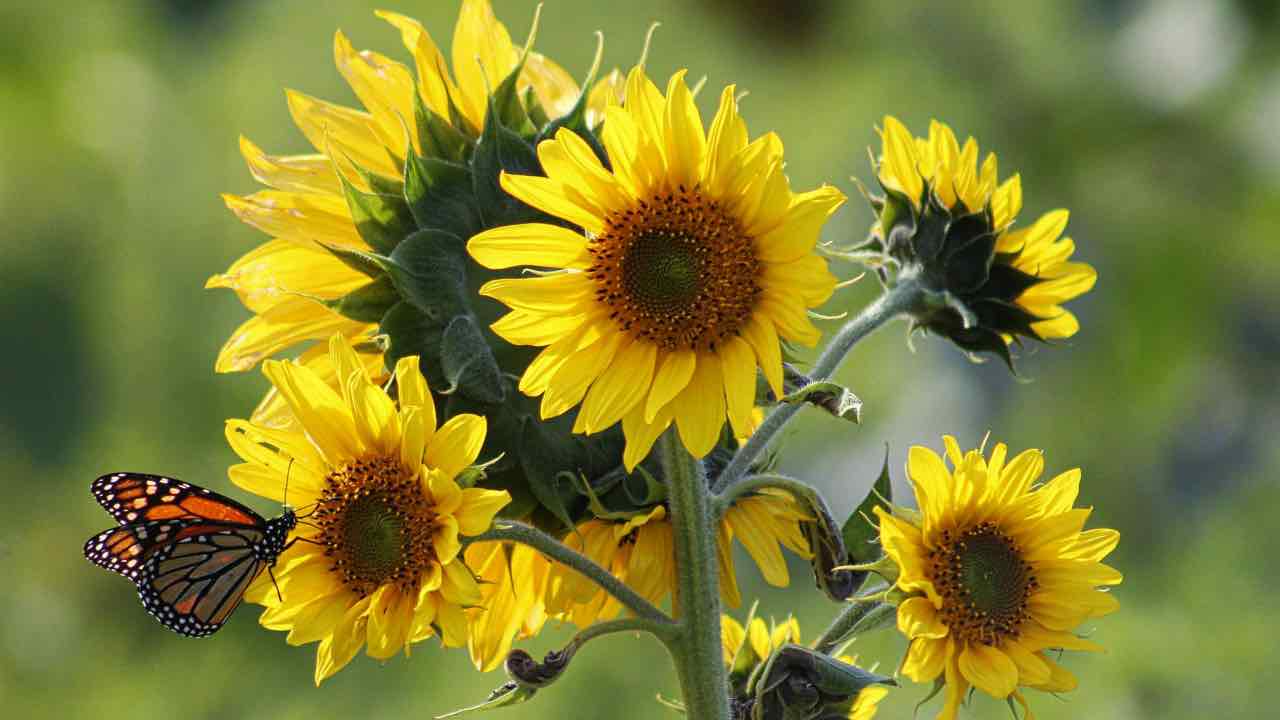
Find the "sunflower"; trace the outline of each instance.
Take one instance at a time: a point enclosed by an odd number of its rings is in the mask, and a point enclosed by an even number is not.
[[[1121,574],[1100,561],[1118,544],[1119,532],[1108,529],[1082,530],[1091,509],[1072,507],[1079,491],[1080,470],[1070,470],[1037,487],[1033,485],[1044,468],[1042,453],[1030,449],[1007,461],[1007,447],[999,443],[987,459],[978,449],[962,453],[954,438],[944,438],[951,471],[936,453],[919,445],[910,449],[907,470],[920,507],[919,513],[890,514],[877,507],[882,547],[899,568],[897,587],[911,595],[898,607],[898,627],[911,641],[901,672],[921,683],[944,677],[947,698],[939,718],[953,719],[970,685],[1000,699],[1012,698],[1027,707],[1019,686],[1057,693],[1076,688],[1076,679],[1050,656],[1053,649],[1099,651],[1100,647],[1071,632],[1085,620],[1106,615],[1119,607],[1113,595],[1099,588],[1121,583]]]
[[[792,617],[780,624],[776,623],[770,627],[759,617],[753,617],[745,628],[736,619],[722,614],[721,621],[723,661],[730,674],[736,692],[744,689],[746,681],[758,665],[767,661],[774,651],[788,643],[801,644],[801,634],[798,622]],[[879,702],[888,695],[888,688],[878,684],[872,684],[860,690],[850,706],[846,718],[850,720],[871,720],[876,714]],[[841,655],[835,659],[850,665],[857,665],[857,656]]]
[[[422,153],[415,111],[418,101],[464,136],[475,138],[483,127],[489,89],[516,69],[521,57],[503,24],[497,21],[487,0],[464,0],[455,29],[452,48],[455,80],[425,27],[411,18],[381,10],[376,14],[398,30],[415,63],[417,79],[406,66],[374,51],[356,51],[343,32],[335,34],[334,49],[337,67],[365,108],[359,111],[291,91],[286,94],[294,122],[318,152],[305,155],[272,156],[242,137],[239,145],[253,177],[270,188],[247,196],[223,195],[227,207],[243,221],[275,238],[236,260],[228,270],[209,279],[206,288],[232,288],[254,316],[235,330],[220,352],[214,368],[219,372],[247,371],[266,358],[309,341],[322,340],[337,332],[357,342],[367,341],[377,330],[376,318],[352,318],[336,310],[334,302],[371,283],[368,276],[339,259],[332,250],[389,251],[386,247],[372,247],[353,219],[344,183],[362,192],[391,193],[404,187],[404,163],[408,152]],[[573,106],[580,94],[576,83],[559,65],[535,52],[528,52],[517,85],[523,99],[530,93],[544,111],[557,118]],[[592,96],[598,117],[608,99],[607,87]],[[372,353],[382,353],[366,342]]]
[[[231,480],[246,490],[280,501],[285,493],[305,511],[290,546],[280,557],[273,577],[259,576],[245,596],[267,607],[260,620],[267,628],[289,632],[288,643],[296,645],[319,641],[315,675],[317,685],[346,665],[363,645],[371,657],[383,660],[436,633],[445,646],[464,646],[468,638],[467,608],[481,604],[482,592],[473,573],[463,561],[460,537],[482,534],[510,498],[507,492],[459,486],[456,476],[474,462],[485,437],[484,418],[459,414],[437,429],[432,399],[415,357],[400,359],[395,369],[398,403],[372,381],[346,338],[336,334],[329,342],[330,360],[342,391],[336,391],[311,369],[291,362],[267,361],[263,370],[296,419],[299,430],[278,430],[235,419],[227,421],[227,440],[245,462],[229,469]]]
[[[1014,222],[1022,207],[1022,182],[1017,174],[999,183],[997,155],[989,152],[979,167],[978,143],[969,137],[962,147],[949,126],[932,120],[927,138],[914,137],[894,116],[884,117],[882,134],[883,146],[877,175],[887,197],[872,200],[879,216],[872,239],[931,290],[947,294],[953,300],[916,317],[924,327],[947,336],[966,350],[1007,354],[1007,345],[1020,336],[1043,340],[1072,337],[1080,327],[1076,317],[1060,305],[1092,289],[1098,273],[1088,264],[1069,261],[1076,247],[1071,239],[1062,236],[1068,222],[1067,210],[1050,211],[1025,228],[1014,229]]]
[[[772,132],[750,142],[731,85],[722,92],[719,109],[707,132],[681,70],[670,79],[664,96],[638,66],[628,75],[623,104],[606,108],[602,139],[610,164],[607,169],[582,138],[564,129],[537,147],[545,177],[502,174],[501,187],[519,200],[582,229],[577,231],[553,224],[523,224],[492,229],[472,237],[467,248],[479,264],[496,269],[530,265],[559,271],[487,282],[479,291],[506,304],[512,311],[492,326],[495,333],[516,345],[546,346],[521,377],[520,390],[542,398],[540,415],[551,419],[581,404],[574,430],[591,434],[621,422],[626,439],[625,466],[632,470],[673,420],[686,447],[696,456],[705,456],[718,441],[727,416],[737,437],[748,435],[758,367],[777,396],[782,394],[781,338],[812,347],[820,336],[806,312],[829,299],[837,281],[814,250],[821,227],[845,197],[831,186],[796,195],[783,171],[782,143]]]
[[[664,601],[675,589],[675,572],[672,530],[665,505],[659,505],[626,519],[594,518],[581,523],[563,539],[565,544],[591,558],[655,605]],[[721,599],[734,608],[742,603],[732,554],[733,540],[737,537],[761,571],[766,582],[777,587],[787,587],[790,578],[781,548],[785,547],[801,557],[809,558],[809,547],[799,523],[809,519],[789,494],[767,492],[738,499],[721,520],[717,536]],[[616,616],[622,608],[619,602],[585,577],[562,565],[551,567],[547,598],[547,612],[581,627]]]

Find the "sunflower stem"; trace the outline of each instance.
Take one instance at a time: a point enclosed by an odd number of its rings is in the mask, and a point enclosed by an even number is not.
[[[591,559],[567,546],[546,533],[526,524],[507,520],[496,520],[490,530],[471,539],[471,542],[492,541],[508,541],[530,546],[555,561],[574,569],[597,584],[638,616],[659,625],[674,626],[671,618]]]
[[[686,451],[673,426],[659,439],[659,453],[668,487],[668,498],[676,564],[676,581],[675,606],[678,610],[678,635],[667,647],[674,658],[681,686],[687,717],[702,720],[729,720],[729,688],[721,641],[721,620],[716,521],[705,471],[701,464]]]
[[[893,319],[909,311],[920,303],[923,297],[923,287],[915,277],[899,277],[898,282],[844,325],[824,348],[813,366],[809,377],[814,381],[830,380],[844,359],[857,343]],[[805,404],[778,404],[722,471],[713,488],[716,493],[723,494],[725,490],[742,479],[754,462]]]

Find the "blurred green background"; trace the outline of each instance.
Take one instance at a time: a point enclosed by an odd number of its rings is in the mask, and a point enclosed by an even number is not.
[[[1070,208],[1078,255],[1101,272],[1097,290],[1073,305],[1084,328],[1068,345],[1025,354],[1020,382],[995,363],[975,366],[939,339],[920,339],[909,352],[900,323],[857,348],[841,374],[866,402],[862,428],[811,415],[792,428],[783,467],[826,488],[837,511],[846,512],[868,487],[888,441],[898,481],[909,444],[937,446],[944,431],[975,445],[988,429],[1015,448],[1045,447],[1051,471],[1084,467],[1082,503],[1096,505],[1093,525],[1120,528],[1121,613],[1087,627],[1110,653],[1067,658],[1083,687],[1063,700],[1037,694],[1033,706],[1040,718],[1267,718],[1280,629],[1280,542],[1275,531],[1280,393],[1280,12],[1271,0],[901,3],[824,0],[659,0],[643,3],[547,0],[538,47],[581,77],[594,52],[593,30],[604,30],[608,65],[629,66],[638,56],[647,24],[661,19],[649,66],[659,78],[684,65],[715,89],[730,81],[751,92],[742,106],[753,134],[775,128],[786,143],[790,175],[798,189],[832,181],[853,196],[825,237],[840,241],[861,237],[872,218],[847,177],[871,178],[866,151],[881,115],[893,112],[921,133],[934,115],[999,152],[1002,172],[1022,171],[1026,221],[1059,205]],[[257,626],[250,607],[212,640],[192,641],[164,631],[142,611],[130,586],[80,558],[82,540],[110,523],[85,490],[92,477],[116,469],[146,469],[230,491],[222,419],[247,414],[266,384],[259,374],[217,376],[211,371],[217,348],[246,314],[228,291],[203,291],[204,279],[265,239],[225,211],[217,193],[255,190],[235,146],[241,131],[271,152],[310,151],[288,118],[282,88],[354,103],[332,63],[331,34],[340,26],[357,44],[403,58],[397,34],[361,2],[146,0],[4,1],[0,14],[0,322],[8,339],[0,356],[0,708],[14,718],[273,718],[430,716],[478,700],[503,678],[473,672],[462,654],[429,647],[381,666],[363,656],[318,691],[311,684],[314,647],[293,648]],[[560,684],[506,717],[673,718],[653,697],[677,691],[658,645],[617,636],[591,645]],[[747,562],[743,589],[760,588],[764,616],[796,613],[810,636],[834,614],[796,563],[789,592],[765,589]],[[446,46],[457,10],[454,1],[390,1],[376,4],[419,17]],[[861,640],[855,650],[892,670],[903,652],[903,641],[887,633]],[[519,40],[534,11],[530,0],[496,0],[496,10]],[[893,693],[880,717],[907,718],[927,689],[913,685]],[[833,312],[856,309],[876,291],[870,279],[836,297]],[[969,717],[1007,718],[1004,706],[979,697]],[[524,646],[541,653],[566,637],[563,628]],[[715,91],[701,97],[708,118]]]

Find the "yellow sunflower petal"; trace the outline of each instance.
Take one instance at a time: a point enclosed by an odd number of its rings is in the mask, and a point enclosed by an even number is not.
[[[426,465],[436,468],[447,478],[452,479],[460,471],[474,463],[483,445],[487,429],[486,417],[468,414],[460,414],[451,418],[441,426],[427,444],[425,455]]]
[[[500,226],[475,235],[468,241],[467,250],[476,261],[485,267],[496,269],[530,265],[544,267],[585,269],[593,262],[587,250],[587,239],[580,233],[559,226],[539,223]]]
[[[1008,655],[993,647],[977,643],[972,643],[965,646],[959,657],[959,668],[967,680],[972,684],[995,698],[1006,698],[1016,689],[1018,674],[1017,667]]]
[[[265,374],[288,404],[318,450],[331,465],[339,465],[361,456],[365,449],[360,442],[351,414],[340,396],[308,369],[291,363],[267,361],[262,368]]]
[[[511,495],[505,490],[491,490],[479,488],[464,488],[462,492],[461,504],[455,515],[458,521],[460,534],[471,536],[478,535],[490,529],[497,512],[511,502]]]

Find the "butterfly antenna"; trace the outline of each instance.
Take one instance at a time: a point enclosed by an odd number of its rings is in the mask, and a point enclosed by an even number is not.
[[[278,598],[280,602],[284,602],[283,601],[282,595],[273,571],[271,566],[269,564],[267,568],[269,575],[275,589]]]
[[[287,510],[289,506],[287,501],[287,497],[289,481],[289,477],[291,473],[292,466],[294,463],[294,458],[290,458],[289,461],[286,472],[286,478],[284,487],[282,503]]]

